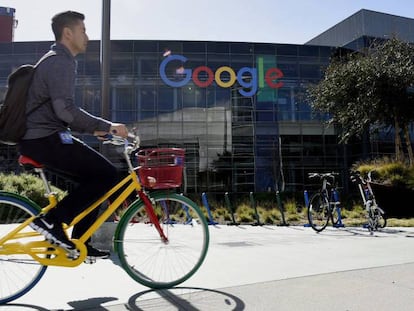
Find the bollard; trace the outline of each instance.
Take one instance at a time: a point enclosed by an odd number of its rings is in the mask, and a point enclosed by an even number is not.
[[[305,190],[304,193],[304,199],[306,208],[309,208],[309,196],[307,190]],[[303,225],[305,226],[303,227],[310,227],[310,224],[308,223]]]
[[[309,205],[309,196],[307,190],[304,191],[304,197],[305,205],[308,209]]]
[[[169,212],[168,214],[168,209],[167,204],[165,200],[161,200],[163,201],[160,201],[160,203],[164,211],[164,212],[166,219],[164,221],[165,224],[174,224],[177,222],[173,220],[170,217]]]
[[[337,224],[334,224],[334,227],[345,227],[343,223],[342,224],[341,210],[339,198],[339,195],[335,188],[334,190],[333,188],[333,197],[335,206],[338,216],[338,220]]]
[[[280,196],[280,192],[278,191],[276,191],[276,198],[279,209],[281,213],[282,219],[282,224],[280,225],[284,226],[288,226],[288,225],[285,220],[284,209],[284,207]]]
[[[212,217],[210,206],[207,197],[207,195],[204,191],[202,194],[202,200],[203,204],[205,207],[207,211],[208,215],[208,225],[214,225],[219,224],[213,220],[213,215]]]
[[[232,222],[228,223],[228,225],[238,225],[240,224],[236,222],[235,219],[233,208],[231,203],[230,200],[228,192],[226,192],[225,195],[225,200],[226,204],[231,216]]]
[[[260,222],[260,218],[258,213],[257,208],[256,202],[254,198],[253,192],[250,192],[249,196],[250,198],[250,203],[252,207],[254,210],[255,214],[256,222],[251,225],[256,226],[260,226],[264,224]]]

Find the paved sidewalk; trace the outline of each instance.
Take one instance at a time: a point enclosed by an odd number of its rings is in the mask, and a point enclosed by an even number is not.
[[[372,236],[364,228],[344,228],[336,229],[329,227],[318,235],[310,228],[295,226],[287,227],[265,226],[210,226],[211,244],[205,263],[192,278],[176,288],[163,291],[153,291],[133,281],[120,267],[115,256],[110,260],[102,260],[93,265],[82,265],[77,268],[62,268],[50,267],[41,281],[29,293],[7,306],[0,306],[0,310],[109,310],[113,311],[130,310],[368,310],[412,310],[414,303],[414,228],[386,228]]]

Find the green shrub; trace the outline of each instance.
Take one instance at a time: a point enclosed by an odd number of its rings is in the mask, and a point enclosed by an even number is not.
[[[368,172],[372,171],[372,177],[373,181],[379,183],[387,185],[398,186],[403,187],[414,188],[414,168],[402,162],[395,161],[387,157],[376,159],[369,161],[364,161],[355,163],[352,167],[351,171],[359,171],[362,175],[366,175]]]
[[[34,175],[24,173],[19,175],[11,174],[6,174],[0,173],[0,190],[10,192],[17,193],[21,195],[29,198],[35,202],[42,207],[48,205],[48,200],[45,196],[46,191],[42,181],[40,178]],[[63,198],[67,193],[55,187],[52,187],[52,190],[58,193],[59,198]]]

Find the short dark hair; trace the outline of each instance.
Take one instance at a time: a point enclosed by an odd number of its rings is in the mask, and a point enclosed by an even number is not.
[[[69,28],[75,25],[80,21],[83,21],[85,18],[84,14],[78,12],[72,11],[67,11],[56,14],[52,19],[52,30],[54,34],[56,41],[60,40],[62,36],[63,30],[65,27],[69,27]]]

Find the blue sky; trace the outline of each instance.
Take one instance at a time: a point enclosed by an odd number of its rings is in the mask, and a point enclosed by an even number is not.
[[[414,18],[414,1],[410,0],[340,0],[205,0],[111,0],[111,39],[135,39],[231,41],[302,44],[363,8],[410,18]],[[73,0],[69,1],[55,0],[1,0],[0,6],[15,8],[18,25],[15,31],[15,41],[34,41],[53,40],[49,19],[56,13],[66,10],[80,11],[86,15],[85,22],[90,39],[99,40],[101,36],[101,24],[102,0]]]

